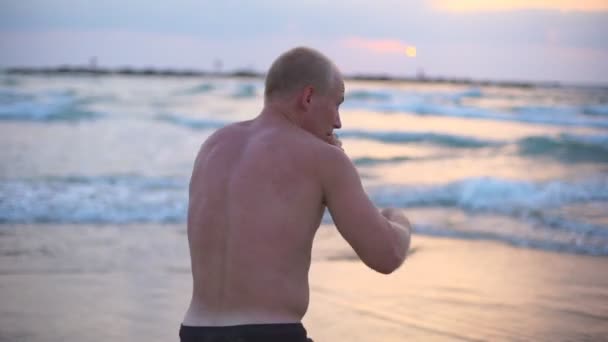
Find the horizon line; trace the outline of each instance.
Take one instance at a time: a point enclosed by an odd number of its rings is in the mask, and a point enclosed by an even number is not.
[[[255,69],[246,67],[229,70],[219,70],[213,71],[195,68],[155,67],[151,66],[141,67],[126,66],[112,67],[103,67],[92,65],[79,65],[61,64],[57,66],[0,66],[0,72],[8,74],[31,75],[97,75],[150,76],[173,77],[219,77],[264,78],[266,73]],[[466,84],[485,86],[522,87],[566,87],[570,86],[581,87],[608,88],[608,83],[580,82],[564,82],[553,80],[532,81],[528,80],[515,80],[443,76],[432,76],[421,74],[413,76],[397,75],[387,73],[355,72],[343,75],[345,80],[400,82]]]

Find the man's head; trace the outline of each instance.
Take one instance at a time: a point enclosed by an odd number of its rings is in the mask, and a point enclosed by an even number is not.
[[[341,125],[338,108],[344,98],[344,84],[340,73],[335,65],[325,56],[316,50],[304,47],[298,47],[284,53],[273,63],[267,74],[265,86],[265,101],[287,103],[298,113],[301,127],[323,140],[327,140],[335,127],[340,129]]]

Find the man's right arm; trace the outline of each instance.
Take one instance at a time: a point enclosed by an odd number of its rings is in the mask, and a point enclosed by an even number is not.
[[[364,191],[356,169],[350,160],[343,152],[336,148],[324,150],[320,159],[321,174],[325,200],[334,222],[340,233],[353,248],[362,261],[369,267],[381,273],[389,274],[399,267],[405,259],[410,242],[410,234],[411,228],[406,218],[397,209],[386,209],[381,212],[375,207]]]

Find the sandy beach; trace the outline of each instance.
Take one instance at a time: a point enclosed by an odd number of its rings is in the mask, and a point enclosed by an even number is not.
[[[572,341],[602,341],[608,337],[608,258],[517,248],[491,241],[461,240],[415,236],[410,255],[402,268],[388,276],[373,272],[363,265],[333,227],[323,225],[317,233],[310,272],[311,302],[304,323],[311,337],[318,341]],[[2,225],[0,229],[0,341],[178,341],[177,330],[189,300],[191,285],[186,235],[183,225],[131,225],[127,226],[39,225]]]

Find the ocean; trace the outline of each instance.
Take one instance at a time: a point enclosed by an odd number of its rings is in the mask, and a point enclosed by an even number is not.
[[[401,207],[412,220],[416,234],[465,239],[491,240],[516,246],[568,253],[608,256],[608,88],[573,86],[507,86],[424,82],[346,81],[346,98],[341,110],[343,127],[338,132],[346,152],[357,167],[368,195],[379,206]],[[260,112],[263,99],[263,79],[249,78],[60,75],[56,76],[0,74],[0,226],[44,229],[49,225],[91,226],[110,226],[119,230],[134,224],[185,224],[188,199],[187,188],[195,156],[202,142],[215,130],[233,122],[250,119]],[[331,217],[325,214],[324,223],[331,223]]]

